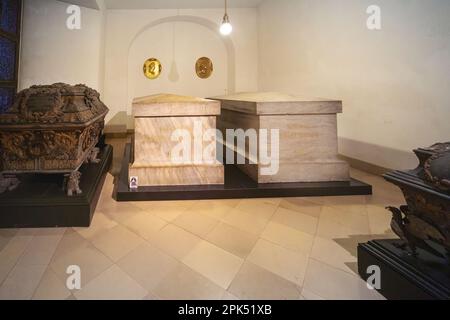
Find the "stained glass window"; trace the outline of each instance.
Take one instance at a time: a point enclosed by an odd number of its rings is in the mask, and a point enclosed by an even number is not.
[[[10,88],[0,87],[0,114],[1,114],[7,111],[10,107],[12,105],[15,92],[15,88]]]
[[[20,21],[22,4],[22,0],[0,0],[0,113],[3,113],[9,109],[13,103],[16,91],[17,83],[17,63],[20,40]]]
[[[0,37],[0,80],[5,81],[11,81],[15,80],[15,71],[16,49],[15,51],[16,44],[10,40],[6,38]]]
[[[15,34],[18,30],[18,2],[15,0],[0,0],[0,13],[1,17],[0,22],[0,29],[7,32]]]

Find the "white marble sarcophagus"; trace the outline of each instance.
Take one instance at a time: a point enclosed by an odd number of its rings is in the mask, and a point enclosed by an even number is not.
[[[224,167],[216,158],[216,120],[220,112],[220,103],[212,100],[167,94],[159,94],[134,99],[133,104],[133,111],[135,126],[134,151],[134,160],[129,169],[129,178],[137,177],[139,186],[168,186],[191,185],[217,185],[224,184]]]
[[[221,102],[221,114],[218,125],[222,132],[228,148],[246,159],[246,164],[238,165],[240,169],[258,183],[323,182],[350,181],[349,164],[338,158],[337,114],[342,112],[342,102],[333,100],[310,98],[279,93],[242,93],[238,94],[211,98]],[[250,137],[249,128],[257,132],[257,150],[256,154],[250,152],[249,139],[245,143],[245,150],[235,142],[225,138],[227,129],[241,129],[249,133],[246,138]],[[263,169],[269,165],[262,165],[259,157],[261,153],[261,139],[263,134],[267,136],[267,154],[273,154],[278,148],[279,156],[278,170],[274,173]],[[269,136],[273,130],[278,130],[279,144],[275,145],[276,141]],[[251,160],[255,164],[249,164]]]

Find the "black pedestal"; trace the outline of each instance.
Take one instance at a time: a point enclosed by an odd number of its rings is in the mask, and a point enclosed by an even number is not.
[[[369,242],[365,244],[360,244],[358,248],[358,262],[359,274],[364,280],[368,280],[367,267],[374,265],[379,266],[381,270],[381,290],[378,291],[389,300],[450,300],[450,264],[449,260],[436,257],[422,250],[418,250],[418,257],[411,256],[406,252],[393,245],[400,240],[378,240]],[[443,254],[446,252],[442,249]]]
[[[131,146],[129,143],[125,149],[120,175],[115,187],[114,193],[116,201],[146,201],[169,200],[191,200],[224,199],[261,198],[294,197],[335,196],[358,195],[372,195],[372,186],[353,179],[349,182],[298,183],[287,183],[259,184],[255,182],[233,165],[225,165],[225,185],[207,186],[179,186],[157,187],[140,187],[135,191],[129,190],[129,177],[128,172],[132,157]]]
[[[34,228],[57,227],[89,227],[96,207],[105,178],[112,161],[112,146],[106,145],[101,148],[100,158],[101,162],[97,164],[85,164],[79,169],[82,174],[80,185],[83,195],[68,197],[63,190],[64,177],[60,174],[25,174],[20,176],[21,183],[17,189],[0,195],[0,228]]]

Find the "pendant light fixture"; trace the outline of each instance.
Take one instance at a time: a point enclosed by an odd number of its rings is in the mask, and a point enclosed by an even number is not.
[[[228,9],[227,4],[227,0],[225,0],[225,13],[223,19],[222,24],[220,28],[220,33],[225,36],[230,35],[233,29],[233,28],[229,20],[229,18],[227,10]]]

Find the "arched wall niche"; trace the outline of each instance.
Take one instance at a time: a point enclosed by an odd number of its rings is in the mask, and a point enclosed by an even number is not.
[[[136,62],[131,60],[131,54],[133,53],[134,47],[143,35],[156,28],[166,24],[183,23],[193,24],[201,27],[210,32],[216,38],[218,42],[222,43],[225,50],[224,54],[226,61],[226,83],[225,88],[228,93],[234,93],[236,90],[236,68],[235,47],[231,37],[222,37],[218,31],[219,29],[219,25],[205,18],[195,16],[183,15],[176,15],[162,18],[151,22],[140,29],[131,40],[128,47],[127,64],[127,93],[129,105],[128,109],[131,108],[131,103],[134,97],[134,80],[137,63],[142,66],[144,60]],[[166,63],[165,67],[166,77],[171,66]],[[192,65],[193,67],[196,61],[192,61]],[[141,69],[137,70],[142,73]],[[194,73],[194,69],[190,72]],[[170,90],[169,86],[166,90]]]

